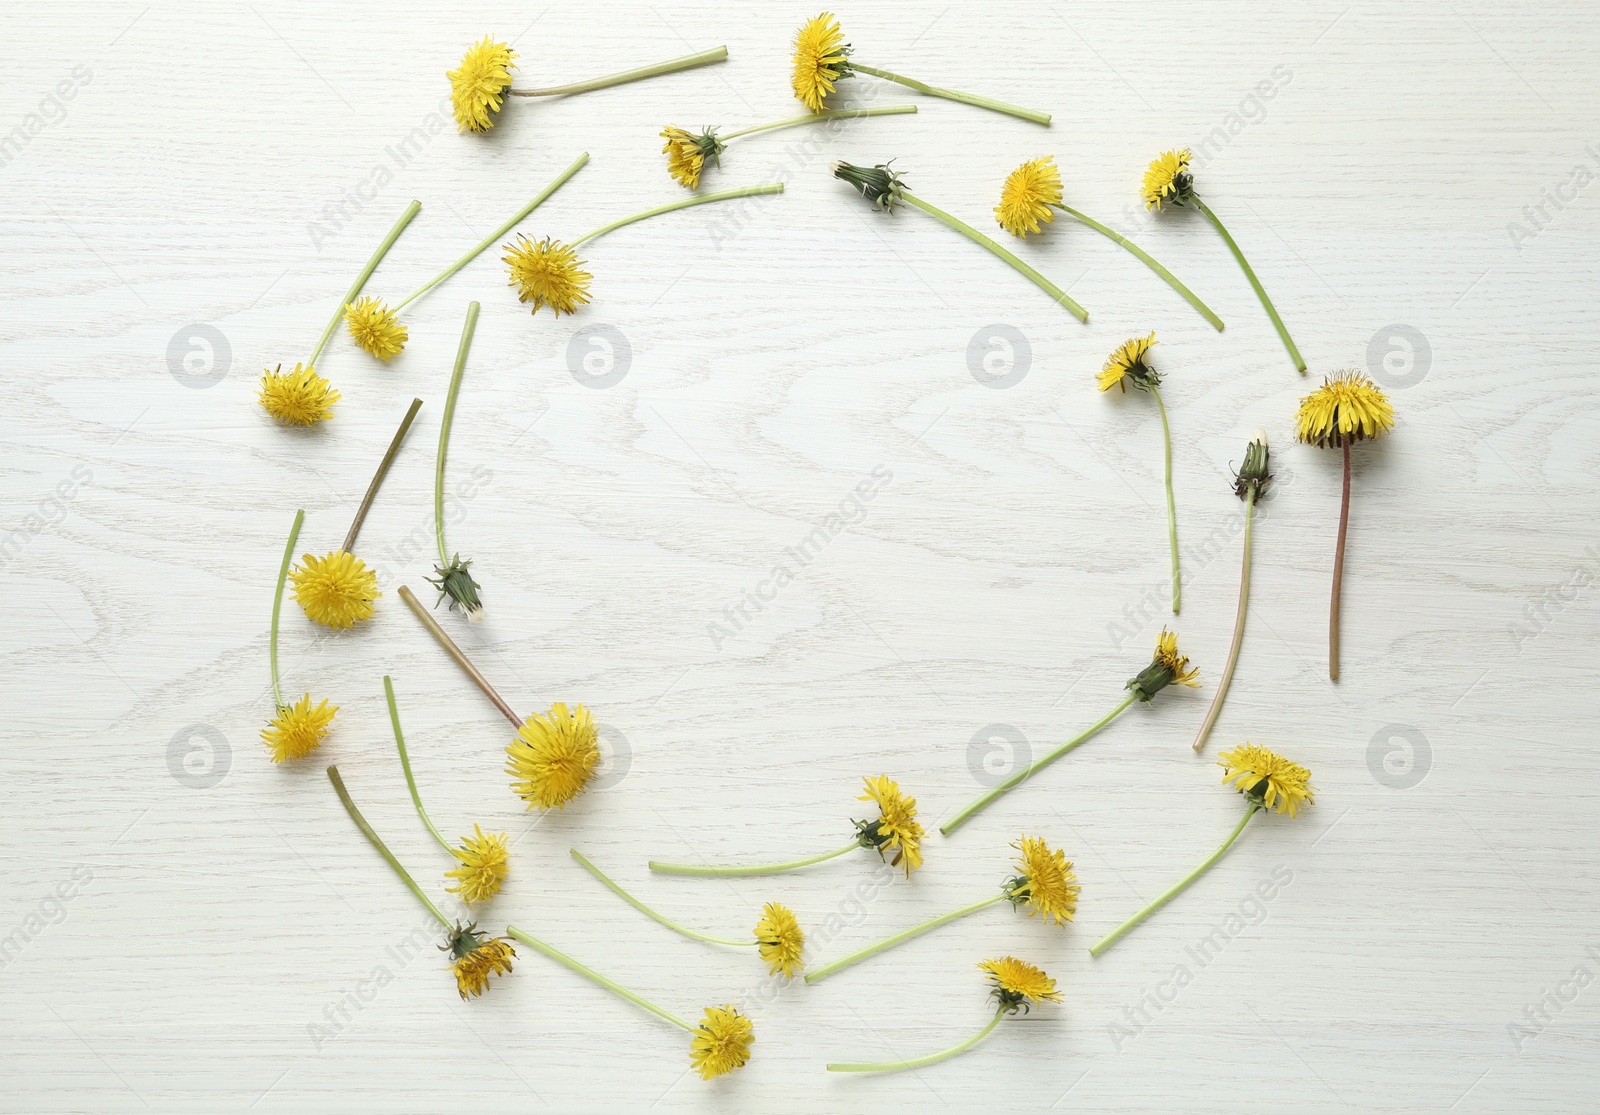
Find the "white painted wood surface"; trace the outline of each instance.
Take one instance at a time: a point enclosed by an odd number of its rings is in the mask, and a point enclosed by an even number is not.
[[[662,124],[744,126],[792,115],[787,42],[809,9],[754,6],[136,3],[7,7],[0,137],[23,128],[0,170],[3,497],[5,561],[2,932],[23,937],[0,970],[0,1108],[9,1111],[1068,1111],[1593,1110],[1600,1006],[1593,707],[1600,421],[1594,380],[1598,25],[1592,6],[1485,4],[856,4],[840,13],[860,60],[1056,112],[1050,129],[860,80],[843,103],[918,103],[921,114],[737,141],[708,187],[784,179],[785,195],[645,222],[593,244],[594,302],[574,318],[527,315],[491,252],[409,311],[410,347],[384,367],[339,338],[321,365],[345,397],[325,428],[284,432],[252,403],[261,367],[304,357],[353,272],[411,197],[425,206],[368,288],[398,298],[490,229],[583,149],[593,162],[522,228],[562,238],[679,194],[658,152]],[[823,850],[847,837],[862,774],[890,773],[918,798],[930,826],[975,795],[990,725],[1016,730],[1036,753],[1103,714],[1169,620],[1209,681],[1227,648],[1239,565],[1228,471],[1255,425],[1271,431],[1280,488],[1259,523],[1252,623],[1231,697],[1207,757],[1188,749],[1211,690],[1163,694],[927,852],[926,870],[857,900],[875,865],[867,852],[785,877],[732,881],[650,878],[648,857],[756,860]],[[331,760],[394,848],[436,892],[446,864],[411,812],[382,707],[381,675],[394,675],[425,797],[445,829],[504,828],[517,840],[510,883],[484,920],[519,923],[680,1014],[733,1000],[756,1018],[749,1067],[709,1085],[688,1074],[685,1036],[525,949],[514,975],[463,1005],[436,957],[392,959],[425,916],[345,818],[322,772]],[[581,699],[626,747],[605,787],[542,822],[522,813],[501,772],[505,725],[408,616],[392,589],[429,572],[433,443],[464,305],[484,303],[452,442],[451,479],[488,470],[450,532],[485,584],[486,624],[449,623],[518,708]],[[345,637],[321,638],[290,604],[281,645],[287,684],[342,706],[322,756],[274,769],[255,736],[270,710],[266,656],[271,580],[295,506],[309,511],[301,549],[331,549],[411,395],[428,402],[360,544],[387,579],[377,619]],[[676,938],[614,900],[566,856],[577,845],[661,910],[712,932],[744,933],[768,899],[794,906],[826,959],[991,891],[1022,831],[1067,849],[1084,886],[1079,920],[1065,932],[992,908],[813,987],[765,981],[754,956]],[[1227,319],[1221,336],[1113,244],[1065,222],[1019,249],[1090,308],[1083,327],[997,261],[920,214],[873,215],[825,168],[894,157],[919,194],[983,228],[1007,170],[1055,153],[1074,205],[1132,232]],[[1398,430],[1358,453],[1340,684],[1325,680],[1325,614],[1337,504],[1337,457],[1291,444],[1293,407],[1322,373],[1375,360],[1393,390]],[[568,81],[727,42],[727,64],[560,102],[514,102],[489,136],[425,135],[457,57],[485,31],[516,40],[526,82]],[[1097,962],[1086,946],[1206,855],[1238,815],[1211,759],[1247,737],[1305,762],[1320,792],[1307,818],[1260,823],[1209,876]],[[1111,625],[1167,590],[1157,417],[1144,396],[1100,396],[1091,375],[1116,342],[1159,331],[1190,583],[1180,618],[1153,607],[1119,647]],[[1197,214],[1138,218],[1135,187],[1149,157],[1219,129],[1199,182],[1253,260],[1313,368],[1297,377],[1238,269]],[[1047,967],[1067,1002],[1003,1024],[978,1050],[915,1074],[836,1077],[824,1063],[927,1053],[966,1037],[988,1015],[977,961],[1008,952]],[[876,498],[731,639],[708,633],[876,469]],[[979,384],[966,355],[997,323],[1022,331],[1032,357],[1013,387]],[[626,337],[632,364],[614,387],[584,387],[567,368],[599,325]],[[202,326],[227,339],[220,382],[197,390],[168,372]],[[1187,951],[1241,910],[1254,921],[1203,967]],[[1426,337],[1428,358],[1381,366],[1397,324]],[[1142,1024],[1136,1010],[1184,965],[1193,979]],[[1293,877],[1257,915],[1248,898],[1277,869]]]

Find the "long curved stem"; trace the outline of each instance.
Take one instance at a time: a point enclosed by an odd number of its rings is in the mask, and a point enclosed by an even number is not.
[[[1168,270],[1135,243],[1109,227],[1068,206],[1058,204],[1056,207],[1111,239],[1144,263],[1185,299],[1219,332],[1224,330],[1224,323],[1206,304]]]
[[[978,911],[1008,898],[1009,894],[1002,892],[991,897],[939,916],[883,940],[806,974],[804,978],[806,983],[814,983],[885,950],[931,930],[945,923]]]
[[[651,860],[648,865],[651,871],[668,874],[706,876],[748,876],[778,873],[801,868],[838,857],[861,847],[859,841],[853,841],[839,849],[808,858],[778,863],[753,866],[717,866],[669,863]]]
[[[781,182],[734,189],[684,198],[629,216],[602,226],[582,236],[570,245],[574,250],[585,243],[624,226],[652,217],[681,209],[714,202],[761,195],[782,193],[785,185]]]
[[[1192,748],[1197,752],[1202,749],[1219,715],[1237,663],[1246,622],[1251,577],[1253,520],[1257,487],[1251,483],[1246,489],[1245,502],[1245,519],[1242,567],[1236,621],[1228,658],[1206,717],[1198,732]]]
[[[932,1064],[964,1052],[985,1038],[996,1026],[1005,1013],[1005,1006],[1000,1006],[987,1025],[974,1036],[959,1044],[943,1051],[917,1058],[900,1061],[872,1063],[830,1063],[825,1067],[832,1072],[873,1072],[912,1069]]]
[[[441,568],[449,566],[450,562],[445,540],[445,522],[443,510],[445,466],[448,442],[452,427],[454,412],[464,372],[465,365],[480,311],[480,304],[473,300],[468,307],[448,390],[442,419],[436,458],[434,503],[435,507],[436,535]]]
[[[526,97],[569,95],[595,90],[722,61],[728,57],[727,46],[720,46],[680,58],[623,72],[605,77],[558,86],[527,90],[513,88],[506,91],[511,95]]]
[[[327,767],[327,774],[347,812],[358,827],[413,893],[436,919],[447,929],[453,928],[452,923],[443,915],[388,848],[357,808],[348,793],[335,764]]]
[[[435,839],[445,851],[454,854],[453,847],[442,835],[432,822],[423,805],[415,781],[401,727],[391,678],[385,674],[384,681],[387,704],[399,755],[408,787],[418,815]]]
[[[1286,347],[1298,371],[1306,372],[1306,364],[1277,311],[1242,252],[1222,223],[1197,195],[1193,200],[1194,205],[1206,216],[1221,235],[1227,246],[1242,269],[1269,316],[1280,338]]]
[[[307,362],[307,366],[314,366],[345,314],[345,307],[354,301],[377,266],[385,256],[401,233],[421,209],[421,201],[413,200],[369,259],[344,296]]]
[[[1093,736],[1131,704],[1137,694],[1131,694],[1104,717],[1080,734],[1001,782],[976,799],[940,827],[940,832],[946,836],[994,800]]]
[[[448,654],[467,674],[503,715],[515,726],[520,728],[523,721],[495,690],[459,647],[442,628],[406,585],[401,585],[397,593]]]
[[[529,946],[607,989],[665,1020],[693,1034],[694,1028],[679,1018],[601,975],[589,967],[509,924],[506,930],[508,935]]]
[[[422,404],[421,398],[414,398],[377,469],[359,506],[341,548],[344,552],[352,552],[358,533],[383,481],[391,467],[408,432]]]
[[[732,946],[752,946],[758,944],[755,939],[735,940],[711,936],[685,927],[660,914],[631,895],[577,850],[569,849],[571,856],[613,892],[637,909],[658,923],[682,935],[713,944]]]
[[[1165,487],[1167,505],[1171,559],[1172,589],[1172,610],[1174,614],[1179,614],[1181,603],[1181,582],[1174,493],[1171,438],[1167,415],[1157,386],[1152,382],[1147,388],[1155,400],[1162,423],[1164,440]]]
[[[589,159],[588,153],[584,152],[541,192],[498,228],[458,260],[395,306],[393,312],[398,312],[465,266],[517,225],[583,167]]]
[[[744,136],[831,119],[847,119],[902,114],[915,114],[919,109],[914,105],[842,110],[826,110],[820,113],[810,113],[732,132],[718,138],[725,143]]]
[[[1184,890],[1223,856],[1243,832],[1250,819],[1261,809],[1260,805],[1253,803],[1224,843],[1193,871],[1089,949],[1092,956],[1097,957],[1124,935]]]
[[[899,196],[985,248],[1006,262],[1041,288],[1082,322],[1088,322],[1088,312],[1058,286],[992,239],[951,215],[902,189]]]
[[[1342,596],[1342,583],[1351,490],[1351,467],[1350,438],[1342,437],[1343,477],[1339,524],[1330,601],[1329,642],[1329,678],[1338,681],[1340,673],[1340,616]]]
[[[897,83],[920,92],[1010,115],[1048,126],[1051,121],[1051,114],[1024,108],[991,98],[934,86],[884,70],[861,64],[852,60],[848,63],[853,71],[864,73]]]
[[[278,658],[278,641],[281,607],[288,571],[293,558],[293,552],[305,515],[304,509],[299,509],[292,524],[276,583],[272,612],[269,642],[269,658],[275,706],[280,711],[284,706],[280,684]]]

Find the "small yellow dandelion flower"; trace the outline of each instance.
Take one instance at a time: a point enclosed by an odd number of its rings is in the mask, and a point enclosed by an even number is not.
[[[720,1008],[712,1007],[705,1008],[703,1020],[695,1029],[691,1047],[691,1065],[705,1081],[740,1069],[750,1058],[749,1048],[753,1041],[753,1024],[749,1018],[739,1013],[735,1007],[729,1005]]]
[[[864,778],[866,792],[857,799],[876,801],[880,810],[880,818],[870,822],[857,822],[858,837],[863,847],[875,847],[883,857],[887,848],[895,853],[890,865],[903,867],[908,878],[913,869],[922,866],[920,842],[925,833],[917,819],[916,800],[903,794],[895,781],[883,775]]]
[[[834,91],[836,80],[852,75],[847,59],[852,50],[844,40],[838,20],[831,12],[823,12],[802,26],[795,36],[792,85],[796,97],[815,113],[823,112],[825,98]]]
[[[490,975],[510,974],[515,951],[507,939],[490,937],[477,931],[475,923],[463,929],[457,925],[448,944],[442,947],[450,951],[453,957],[452,969],[461,999],[480,995],[488,989]]]
[[[1054,223],[1054,206],[1062,204],[1063,192],[1059,172],[1051,155],[1026,162],[1010,173],[1003,186],[1000,203],[994,210],[998,224],[1008,232],[1020,238],[1029,233],[1042,232],[1041,223]]]
[[[372,296],[364,296],[356,302],[346,306],[345,314],[348,333],[361,349],[386,362],[402,351],[408,339],[408,332],[405,326],[398,322],[396,312],[389,310],[381,300]]]
[[[1323,447],[1379,437],[1394,426],[1394,410],[1386,395],[1369,378],[1354,370],[1346,370],[1326,379],[1323,386],[1302,399],[1296,420],[1297,439]]]
[[[325,699],[315,707],[308,692],[296,704],[279,706],[276,716],[260,734],[263,741],[271,751],[271,760],[276,763],[303,758],[317,749],[326,735],[338,709]]]
[[[373,602],[381,595],[375,573],[358,557],[344,550],[337,550],[320,559],[305,553],[301,564],[290,571],[294,598],[314,622],[336,629],[346,629],[374,614]]]
[[[1148,337],[1129,339],[1110,354],[1097,378],[1099,389],[1104,392],[1115,386],[1126,392],[1126,380],[1132,380],[1135,386],[1144,389],[1160,383],[1160,374],[1151,367],[1147,360],[1150,350],[1158,342],[1153,331]]]
[[[1223,783],[1233,783],[1240,792],[1266,809],[1295,817],[1302,806],[1308,806],[1314,803],[1314,789],[1309,783],[1310,771],[1262,747],[1247,743],[1237,748],[1220,754],[1218,762],[1224,769]]]
[[[561,808],[584,789],[600,760],[597,729],[589,710],[580,704],[570,711],[564,703],[553,703],[547,715],[530,715],[518,729],[516,738],[507,746],[508,764],[505,772],[513,777],[512,789],[533,808]]]
[[[1193,194],[1193,180],[1189,167],[1191,156],[1189,149],[1164,152],[1151,162],[1144,174],[1141,189],[1141,194],[1148,208],[1159,210],[1166,204],[1181,206],[1187,204]]]
[[[1142,702],[1149,703],[1155,694],[1172,684],[1179,684],[1192,688],[1199,688],[1198,669],[1189,666],[1189,659],[1178,651],[1176,634],[1163,629],[1158,638],[1157,646],[1150,665],[1126,683],[1125,688],[1131,690]]]
[[[533,302],[533,312],[548,304],[558,318],[561,313],[573,314],[578,306],[589,302],[588,290],[592,275],[581,268],[582,262],[573,249],[562,243],[548,238],[535,243],[519,233],[517,245],[502,245],[507,253],[503,258],[510,271],[510,284],[518,289],[520,302]]]
[[[493,114],[498,113],[502,105],[502,95],[512,82],[510,71],[517,56],[506,43],[494,41],[487,34],[482,41],[469,48],[456,70],[446,72],[451,88],[452,110],[460,132],[485,132],[494,126]]]
[[[714,128],[707,128],[697,135],[669,124],[660,134],[666,143],[662,150],[668,157],[669,174],[683,186],[692,190],[698,187],[706,159],[717,163],[725,145],[716,137]]]
[[[770,975],[780,972],[788,978],[793,978],[803,967],[802,955],[804,943],[804,934],[792,910],[779,903],[766,903],[763,908],[763,917],[758,921],[754,931],[760,955],[768,966]]]
[[[1027,1010],[1029,1005],[1047,1002],[1058,1003],[1062,1001],[1060,992],[1056,990],[1055,981],[1042,970],[1033,965],[1009,956],[982,961],[978,967],[987,973],[994,986],[993,993],[1005,1009],[1015,1013],[1018,1009]]]
[[[1012,845],[1019,850],[1018,875],[1006,882],[1006,891],[1014,906],[1025,902],[1029,908],[1028,915],[1040,914],[1044,920],[1060,926],[1074,919],[1081,886],[1077,884],[1071,862],[1066,860],[1063,851],[1050,849],[1042,838],[1024,836]]]
[[[469,904],[486,901],[497,894],[508,871],[508,853],[507,838],[504,833],[485,835],[479,826],[475,824],[475,836],[462,837],[462,846],[451,851],[461,865],[445,873],[446,877],[457,880],[456,884],[447,888],[447,892],[459,894],[464,902]]]
[[[263,372],[258,398],[260,405],[275,419],[287,425],[310,427],[330,417],[333,405],[342,397],[325,378],[316,373],[315,368],[297,363],[291,373],[281,373],[281,365]]]

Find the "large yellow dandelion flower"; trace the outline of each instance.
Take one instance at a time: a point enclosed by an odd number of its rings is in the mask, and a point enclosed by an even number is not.
[[[447,888],[447,892],[459,894],[464,902],[469,904],[486,901],[497,894],[508,871],[508,851],[507,838],[504,833],[484,835],[480,826],[475,825],[475,835],[463,837],[461,847],[450,850],[459,862],[459,866],[445,873],[447,878],[457,879],[456,884]]]
[[[1046,922],[1053,921],[1058,927],[1074,919],[1081,886],[1077,884],[1071,862],[1066,860],[1063,851],[1050,849],[1042,838],[1024,836],[1012,846],[1019,850],[1019,875],[1007,881],[1006,889],[1013,905],[1027,903],[1029,918],[1038,912]]]
[[[1266,809],[1296,817],[1301,807],[1314,804],[1314,789],[1309,783],[1310,771],[1262,747],[1247,743],[1237,748],[1221,753],[1217,762],[1224,768],[1223,782],[1233,783],[1240,792]]]
[[[512,82],[510,71],[517,56],[506,43],[494,41],[487,34],[482,41],[469,48],[456,70],[446,72],[451,86],[452,110],[460,132],[485,132],[494,126],[493,114],[498,113],[502,105],[502,95]]]
[[[325,699],[313,707],[311,697],[308,693],[295,703],[278,707],[276,716],[260,734],[263,741],[271,751],[271,760],[276,763],[303,758],[317,749],[326,735],[338,709]]]
[[[750,1058],[749,1048],[753,1041],[753,1024],[749,1018],[739,1013],[734,1006],[705,1008],[703,1021],[695,1028],[691,1046],[691,1065],[705,1081],[740,1069]]]
[[[453,955],[452,970],[457,982],[460,997],[465,1000],[470,996],[478,996],[488,989],[490,975],[511,974],[515,950],[507,939],[490,937],[477,931],[475,924],[462,929],[458,924],[447,947]]]
[[[994,210],[998,223],[1008,232],[1020,238],[1029,233],[1041,233],[1041,223],[1054,223],[1054,206],[1062,203],[1063,193],[1059,172],[1051,155],[1026,162],[1010,173],[1003,186],[1000,203]]]
[[[894,866],[902,866],[908,878],[913,869],[922,866],[920,842],[925,833],[917,819],[916,800],[903,794],[895,781],[884,775],[864,778],[866,792],[857,799],[876,801],[880,810],[880,818],[870,822],[857,822],[858,834],[863,846],[876,847],[883,857],[886,849],[896,853],[889,862]]]
[[[301,564],[290,571],[294,598],[314,622],[336,629],[346,629],[374,614],[373,602],[381,595],[375,573],[358,557],[344,550],[337,550],[320,559],[305,553]]]
[[[314,368],[297,363],[291,373],[281,373],[281,365],[263,373],[258,399],[261,406],[275,419],[284,424],[307,427],[315,425],[331,416],[333,404],[341,398],[340,393],[331,387],[329,381],[317,374]]]
[[[1298,440],[1323,447],[1379,437],[1394,426],[1394,410],[1386,395],[1369,378],[1354,370],[1346,370],[1326,379],[1323,386],[1302,399],[1296,420],[1296,432]]]
[[[372,296],[364,296],[356,302],[346,306],[345,314],[348,333],[358,346],[370,354],[386,362],[402,351],[408,339],[408,330],[397,319],[396,312],[388,309],[382,301]]]
[[[834,91],[836,80],[852,75],[847,60],[851,49],[844,41],[839,22],[831,12],[823,12],[802,26],[795,36],[792,85],[796,97],[815,113],[823,112],[825,98]]]
[[[1189,149],[1164,152],[1151,162],[1144,174],[1141,189],[1141,194],[1148,208],[1158,210],[1167,204],[1181,206],[1187,204],[1193,194],[1193,181],[1189,167],[1191,156]]]
[[[506,773],[513,776],[512,789],[533,808],[561,808],[583,790],[601,759],[597,730],[590,711],[581,704],[571,710],[563,703],[553,703],[547,715],[530,715],[518,729],[516,737],[507,748],[508,762]]]
[[[1146,362],[1150,349],[1158,342],[1153,331],[1148,337],[1128,339],[1109,355],[1102,369],[1097,375],[1098,388],[1104,392],[1115,386],[1126,392],[1126,381],[1131,379],[1135,386],[1144,389],[1152,385],[1159,385],[1161,376]]]
[[[1014,1013],[1018,1008],[1026,1010],[1029,1004],[1048,1002],[1058,1003],[1062,1001],[1060,992],[1056,990],[1055,981],[1042,970],[1033,965],[1009,956],[982,961],[978,967],[987,973],[993,985],[993,992],[1003,1007]]]
[[[754,931],[760,955],[767,965],[770,974],[781,972],[785,977],[792,978],[803,968],[802,955],[804,943],[804,934],[792,910],[779,903],[766,903],[763,908],[763,917],[758,921]]]
[[[517,245],[502,245],[507,254],[502,258],[509,267],[511,285],[518,289],[520,302],[533,302],[533,312],[548,304],[558,318],[561,313],[573,314],[578,306],[589,302],[588,290],[592,275],[581,268],[582,262],[573,248],[549,238],[535,242],[519,233]]]

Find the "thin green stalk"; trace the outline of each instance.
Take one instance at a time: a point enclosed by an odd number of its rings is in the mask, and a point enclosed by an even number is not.
[[[1206,216],[1221,235],[1227,246],[1242,269],[1269,316],[1280,338],[1286,347],[1299,372],[1306,372],[1306,364],[1276,309],[1247,260],[1223,224],[1199,197],[1192,198],[1194,205]]]
[[[781,182],[728,190],[710,194],[693,196],[662,205],[604,225],[579,238],[570,245],[574,250],[583,244],[607,233],[632,223],[677,210],[707,203],[753,196],[782,193],[785,185]]]
[[[842,848],[805,859],[755,866],[716,866],[669,863],[651,860],[648,865],[650,870],[668,874],[706,876],[748,876],[778,873],[801,868],[840,856],[861,847],[859,841],[853,841]]]
[[[576,849],[569,849],[571,855],[602,883],[631,905],[658,923],[682,935],[713,944],[733,946],[752,946],[758,943],[754,938],[747,940],[735,940],[716,937],[690,929],[665,917],[635,898],[610,878]]]
[[[1038,771],[1089,739],[1129,706],[1137,695],[1132,693],[1104,717],[1079,735],[1003,781],[976,799],[939,828],[942,834],[948,835],[972,816],[1000,796],[1025,780]]]
[[[1001,1005],[987,1025],[970,1039],[943,1051],[917,1058],[900,1061],[872,1063],[828,1063],[827,1070],[833,1072],[876,1072],[918,1068],[938,1062],[961,1053],[975,1045],[988,1035],[996,1026],[1007,1009]]]
[[[447,929],[454,929],[453,924],[443,915],[388,848],[359,811],[348,793],[335,764],[327,767],[327,774],[347,812],[357,826],[429,912]]]
[[[1125,934],[1184,890],[1216,862],[1229,849],[1242,833],[1250,820],[1262,807],[1254,802],[1224,843],[1192,872],[1153,901],[1096,944],[1090,948],[1091,956],[1097,957]]]
[[[520,728],[524,722],[494,689],[485,676],[481,673],[420,602],[407,586],[401,585],[397,593],[446,652],[468,675],[480,689],[513,725]]]
[[[1083,322],[1088,320],[1088,312],[1059,287],[998,243],[982,233],[951,215],[901,189],[899,196],[990,251],[1033,282]]]
[[[679,1018],[601,975],[589,967],[512,926],[508,925],[506,931],[508,935],[542,953],[603,987],[691,1033],[695,1029]]]
[[[1245,524],[1243,542],[1243,559],[1235,627],[1228,657],[1209,710],[1193,744],[1193,749],[1198,752],[1202,749],[1219,715],[1237,663],[1245,627],[1251,577],[1253,518],[1257,486],[1251,483],[1245,490]]]
[[[1165,484],[1168,518],[1172,581],[1172,610],[1174,614],[1179,614],[1181,603],[1181,581],[1173,483],[1172,453],[1170,431],[1166,412],[1158,388],[1153,382],[1147,388],[1155,400],[1163,427],[1164,446]]]
[[[385,256],[401,233],[420,210],[421,202],[413,200],[369,259],[348,290],[320,338],[316,347],[307,362],[307,366],[314,366],[344,316],[346,306],[355,301],[378,264]]]
[[[1109,227],[1068,206],[1058,204],[1056,207],[1111,239],[1146,264],[1197,310],[1219,332],[1224,330],[1224,323],[1206,304],[1168,270],[1135,243]]]
[[[843,119],[902,114],[915,114],[919,109],[914,105],[842,110],[826,110],[820,113],[810,113],[732,132],[718,138],[725,143],[744,136],[767,131],[816,122],[832,118]]]
[[[583,167],[590,157],[585,151],[539,194],[476,246],[434,278],[408,296],[392,310],[396,313],[441,283],[474,259],[517,225]]]
[[[440,431],[436,460],[434,501],[435,505],[436,535],[441,567],[447,567],[451,564],[445,541],[445,521],[443,512],[445,467],[448,442],[452,427],[454,412],[464,372],[465,365],[480,311],[480,304],[473,300],[468,307],[449,386]]]
[[[293,552],[305,515],[304,509],[298,509],[293,522],[281,564],[274,595],[269,642],[269,657],[275,708],[281,711],[284,706],[280,684],[278,658],[278,642],[281,607],[288,571],[293,558]]]
[[[1051,121],[1051,114],[1028,109],[990,98],[934,86],[884,70],[860,64],[852,59],[848,64],[854,72],[864,73],[897,83],[920,92],[1010,115],[1048,126]]]
[[[432,822],[423,805],[415,781],[401,727],[391,678],[385,674],[384,681],[388,709],[399,754],[407,784],[418,815],[439,844],[447,852],[454,854],[454,848],[442,835]]]
[[[414,398],[377,469],[363,498],[341,547],[344,552],[352,552],[358,533],[383,481],[394,461],[409,429],[422,405],[421,398]]]
[[[506,91],[511,95],[527,97],[568,95],[581,93],[723,61],[728,57],[727,46],[720,46],[676,59],[626,71],[605,77],[563,85],[530,90],[512,89]]]
[[[806,974],[804,978],[806,983],[814,983],[885,950],[924,933],[948,922],[983,909],[1011,897],[1003,892],[991,897],[950,912],[920,924]]]

